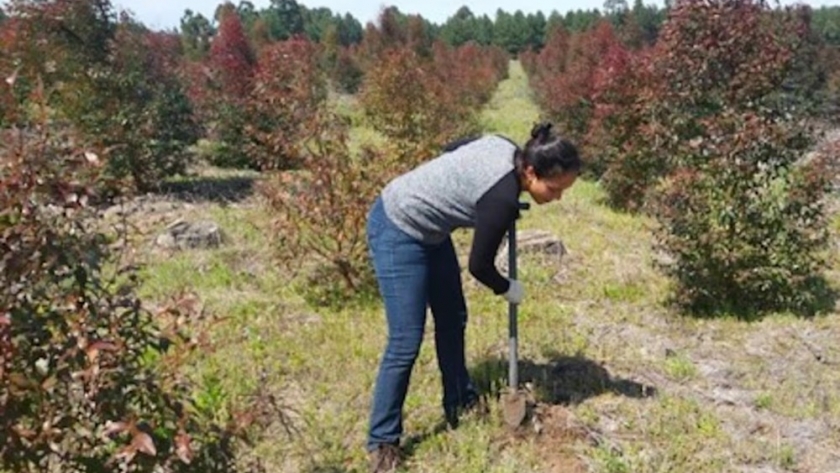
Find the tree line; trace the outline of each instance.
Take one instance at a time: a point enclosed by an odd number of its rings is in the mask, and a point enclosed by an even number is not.
[[[461,6],[441,25],[417,15],[407,15],[394,6],[386,8],[404,24],[413,16],[421,18],[429,35],[450,45],[457,46],[472,41],[482,45],[498,46],[512,54],[543,47],[550,32],[559,25],[571,32],[587,30],[604,18],[617,27],[633,23],[640,31],[646,44],[652,44],[656,39],[663,22],[672,8],[670,0],[662,7],[644,4],[642,0],[634,0],[631,6],[626,0],[606,0],[601,9],[559,11],[527,13],[517,10],[512,13],[499,8],[492,17],[486,14],[477,15],[467,6]],[[351,14],[339,14],[326,7],[310,8],[293,0],[272,0],[267,7],[258,10],[249,0],[242,0],[235,6],[250,37],[264,40],[279,41],[297,35],[305,36],[316,43],[335,35],[342,47],[361,43],[365,26]],[[187,9],[180,21],[180,32],[189,53],[199,55],[208,51],[210,38],[216,33],[223,4],[219,4],[212,19]],[[813,31],[829,44],[840,46],[840,6],[824,7],[812,10]]]

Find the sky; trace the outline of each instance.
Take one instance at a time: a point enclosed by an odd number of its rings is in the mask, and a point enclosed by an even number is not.
[[[395,6],[404,14],[419,14],[434,23],[443,23],[462,6],[466,5],[476,15],[486,14],[493,19],[498,8],[511,13],[521,9],[526,14],[541,11],[547,15],[555,9],[562,13],[569,10],[602,8],[604,0],[529,0],[525,2],[518,0],[326,0],[296,0],[307,8],[328,7],[335,13],[350,13],[364,25],[368,22],[375,21],[381,8],[388,6]],[[177,29],[185,10],[190,9],[211,19],[216,8],[224,0],[112,0],[115,7],[132,11],[136,19],[153,29]],[[801,0],[814,7],[829,5],[840,5],[840,0]],[[269,5],[269,0],[250,0],[258,10]],[[662,0],[643,0],[645,4],[653,4],[662,5]],[[782,5],[797,3],[797,0],[781,0]],[[233,4],[238,4],[239,0],[232,0]],[[632,4],[632,0],[628,0],[628,4]]]

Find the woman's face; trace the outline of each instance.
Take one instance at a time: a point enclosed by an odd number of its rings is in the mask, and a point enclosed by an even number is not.
[[[544,178],[540,178],[536,176],[532,167],[525,169],[525,176],[524,189],[529,193],[536,203],[540,205],[555,201],[560,200],[564,191],[573,185],[577,177],[577,173],[573,172],[565,172]]]

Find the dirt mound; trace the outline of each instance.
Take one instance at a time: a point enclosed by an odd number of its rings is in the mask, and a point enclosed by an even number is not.
[[[531,442],[534,446],[540,466],[537,471],[548,473],[584,473],[589,470],[581,455],[581,449],[593,443],[595,436],[576,418],[572,412],[563,406],[540,403],[533,408],[530,419],[517,429],[504,431],[499,441],[499,446],[503,448],[510,445],[519,444],[523,442]]]

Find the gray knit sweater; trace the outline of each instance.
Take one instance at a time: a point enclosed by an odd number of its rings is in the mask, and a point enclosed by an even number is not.
[[[494,258],[503,237],[510,224],[518,215],[518,199],[520,188],[514,165],[515,144],[502,137],[489,134],[441,155],[394,179],[383,189],[382,196],[385,212],[398,228],[423,243],[437,244],[445,240],[453,230],[460,228],[476,228],[469,263],[470,272],[480,281],[498,293],[506,291],[510,283],[495,269]]]

